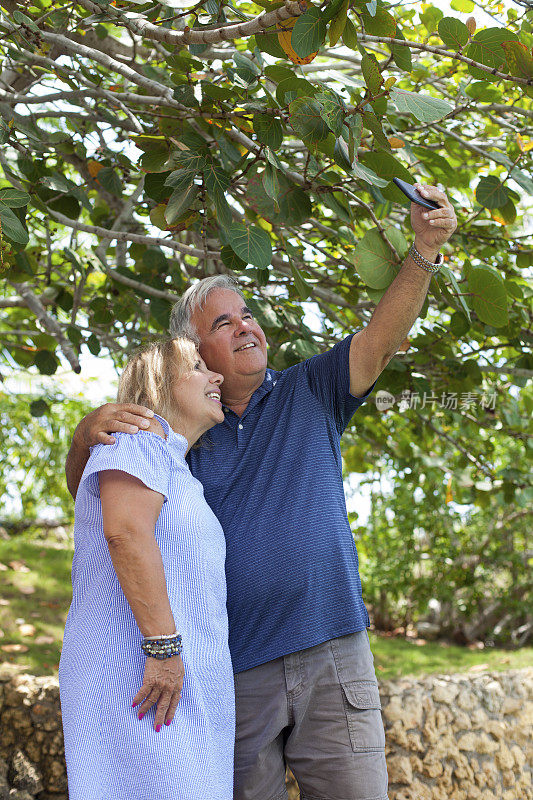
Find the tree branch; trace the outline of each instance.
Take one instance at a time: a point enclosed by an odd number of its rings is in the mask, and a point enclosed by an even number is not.
[[[190,29],[181,32],[168,29],[145,21],[132,19],[131,15],[126,16],[120,11],[109,6],[104,9],[90,0],[78,0],[79,4],[94,14],[107,17],[122,25],[143,38],[172,45],[197,44],[213,44],[250,36],[263,31],[279,22],[302,14],[306,7],[293,0],[285,0],[281,7],[273,11],[267,12],[247,22],[236,23],[202,30]]]
[[[203,250],[168,239],[137,234],[126,231],[119,231],[107,229],[100,226],[88,225],[71,219],[55,211],[49,209],[49,213],[51,217],[66,226],[75,230],[83,231],[105,239],[121,241],[127,241],[150,245],[154,245],[199,258],[204,258],[205,254]],[[219,255],[215,252],[210,252],[208,257],[215,258]]]
[[[527,86],[533,86],[533,78],[522,78],[498,71],[497,69],[486,66],[457,52],[451,52],[446,49],[416,42],[388,37],[376,36],[365,34],[358,32],[357,37],[359,41],[376,42],[405,47],[409,47],[410,49],[433,53],[442,56],[461,61],[471,66],[474,66],[482,71],[504,80],[508,80],[516,84]]]
[[[70,342],[64,334],[58,322],[47,313],[40,299],[34,294],[26,283],[20,283],[12,282],[11,285],[18,291],[20,296],[29,310],[33,312],[40,323],[58,342],[63,353],[75,373],[80,374],[81,368],[77,356],[74,351]]]

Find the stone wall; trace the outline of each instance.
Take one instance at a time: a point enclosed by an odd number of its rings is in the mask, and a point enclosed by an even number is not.
[[[380,686],[387,737],[387,748],[390,782],[389,800],[533,800],[532,779],[533,669],[473,675],[436,676],[382,682]],[[11,670],[0,671],[0,800],[66,800],[67,795],[57,679],[18,674]],[[291,800],[296,800],[298,793],[293,785],[290,792]]]

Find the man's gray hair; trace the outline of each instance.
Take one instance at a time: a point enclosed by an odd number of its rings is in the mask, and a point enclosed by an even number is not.
[[[235,279],[227,275],[216,275],[207,277],[192,285],[172,308],[170,319],[170,333],[172,337],[182,336],[191,339],[199,345],[199,338],[191,319],[193,312],[198,308],[202,309],[210,292],[216,289],[224,289],[234,291],[245,300],[244,296]]]

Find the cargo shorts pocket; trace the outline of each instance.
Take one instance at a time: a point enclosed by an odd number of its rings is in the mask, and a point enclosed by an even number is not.
[[[372,751],[383,751],[385,746],[385,736],[381,713],[381,704],[377,684],[371,681],[350,681],[341,683],[344,697],[344,704],[351,744],[353,751],[359,752]]]

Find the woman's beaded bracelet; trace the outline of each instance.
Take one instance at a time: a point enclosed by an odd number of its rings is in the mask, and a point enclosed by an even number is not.
[[[146,656],[155,658],[161,660],[182,654],[182,638],[180,634],[174,634],[171,636],[167,635],[158,637],[145,637],[141,645],[141,648]]]

